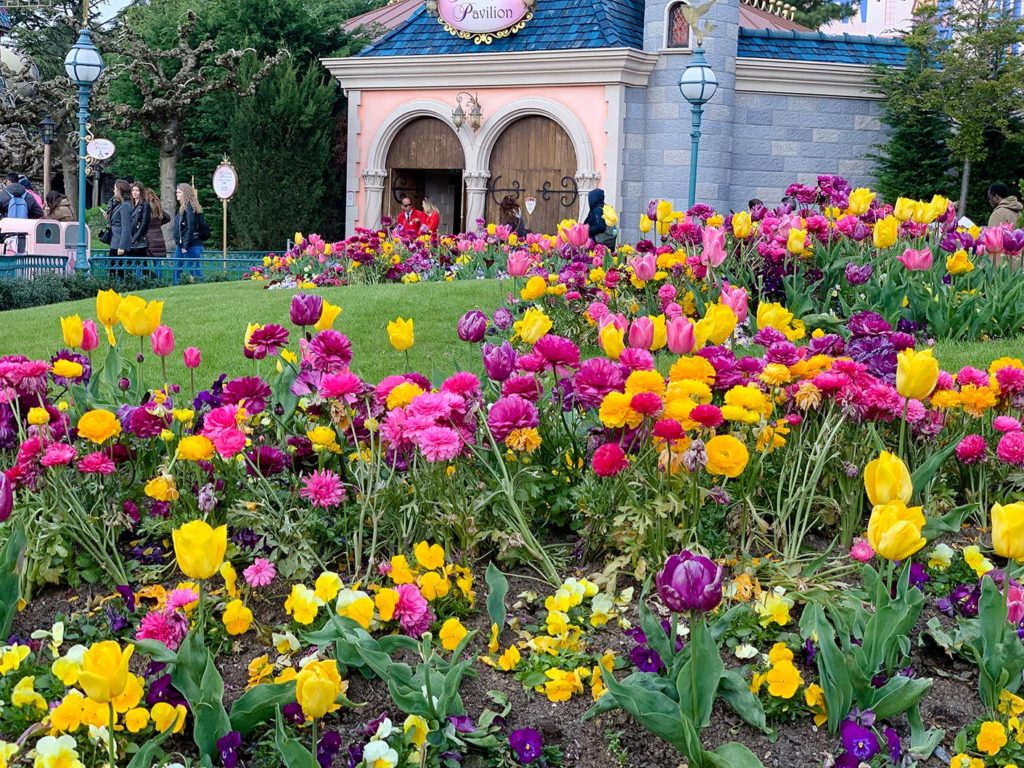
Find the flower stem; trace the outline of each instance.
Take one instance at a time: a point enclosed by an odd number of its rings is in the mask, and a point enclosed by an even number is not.
[[[109,768],[115,768],[116,752],[116,748],[114,732],[115,720],[115,711],[113,702],[108,702],[109,718],[108,749]]]
[[[311,729],[312,735],[312,747],[311,751],[315,759],[317,754],[318,738],[318,722],[316,718],[313,718],[312,723]]]

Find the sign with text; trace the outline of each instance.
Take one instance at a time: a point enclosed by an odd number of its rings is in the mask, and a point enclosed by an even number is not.
[[[109,140],[100,138],[96,138],[88,142],[87,147],[87,157],[101,161],[107,160],[113,157],[115,153],[115,146],[113,142]]]
[[[505,37],[520,30],[533,15],[534,0],[436,0],[439,19],[449,32],[465,39],[473,39],[475,43],[490,43],[496,38]]]
[[[228,200],[235,194],[237,187],[238,180],[236,171],[230,163],[226,161],[220,164],[215,171],[213,178],[213,187],[216,194],[221,200]]]

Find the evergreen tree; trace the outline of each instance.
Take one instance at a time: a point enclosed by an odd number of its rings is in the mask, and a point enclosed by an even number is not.
[[[231,240],[244,248],[282,248],[296,230],[317,231],[324,220],[324,209],[334,125],[333,117],[337,87],[316,63],[299,68],[288,60],[277,66],[269,78],[260,84],[253,98],[237,102],[230,120],[231,157],[240,177],[239,193],[231,202]]]

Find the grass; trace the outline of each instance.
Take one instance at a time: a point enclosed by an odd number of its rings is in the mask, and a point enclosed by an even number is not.
[[[343,310],[334,326],[352,339],[354,353],[353,370],[371,382],[391,373],[412,369],[424,372],[435,381],[462,367],[480,371],[479,350],[458,340],[455,323],[466,310],[476,307],[488,312],[500,305],[509,287],[497,280],[440,283],[398,284],[321,289],[317,292]],[[167,368],[170,380],[185,383],[188,379],[179,351],[190,345],[201,348],[204,361],[196,382],[205,384],[216,374],[242,375],[253,372],[254,365],[240,354],[246,323],[281,323],[295,332],[288,320],[288,309],[293,291],[266,291],[256,282],[230,282],[142,291],[143,298],[165,300],[163,320],[176,332],[176,351]],[[0,354],[21,354],[39,358],[51,355],[62,343],[58,317],[74,314],[95,318],[95,301],[86,300],[0,313]],[[1024,338],[979,342],[940,342],[935,351],[944,369],[954,371],[967,364],[985,368],[989,361],[1005,355],[1024,358]],[[414,318],[416,339],[406,366],[405,355],[394,351],[387,342],[386,323],[398,316]],[[135,353],[138,342],[120,331],[120,341],[127,353]],[[148,366],[150,385],[157,385],[157,365]]]

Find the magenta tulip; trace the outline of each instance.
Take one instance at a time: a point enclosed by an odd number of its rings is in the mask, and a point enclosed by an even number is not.
[[[630,327],[628,336],[629,346],[641,349],[648,349],[653,345],[654,337],[654,324],[650,317],[646,316],[642,316],[634,319]]]
[[[933,262],[933,258],[931,248],[925,248],[916,250],[908,248],[903,253],[898,259],[909,271],[921,271],[931,269]]]
[[[678,316],[667,322],[667,347],[673,354],[682,355],[687,354],[692,350],[695,343],[693,322],[687,316]]]
[[[721,567],[706,557],[685,550],[676,555],[671,555],[663,568],[656,576],[657,591],[662,601],[669,610],[679,613],[689,611],[707,612],[712,610],[722,601],[722,590],[723,572]]]
[[[487,321],[487,316],[480,310],[475,309],[467,312],[459,319],[457,326],[457,334],[461,340],[471,343],[477,343],[483,340],[486,331]]]
[[[524,277],[530,268],[532,261],[530,254],[525,251],[516,251],[508,256],[507,270],[510,276],[515,277]]]
[[[645,282],[650,281],[654,276],[657,270],[657,263],[655,254],[651,253],[638,255],[629,260],[628,264],[633,270],[637,280]]]
[[[314,325],[319,321],[323,308],[323,299],[320,295],[298,293],[292,297],[290,308],[290,318],[293,324],[304,327]]]
[[[746,289],[739,287],[734,287],[725,282],[721,291],[721,303],[731,308],[736,315],[739,323],[743,323],[747,319],[748,313],[748,297]]]
[[[195,369],[199,367],[201,363],[201,353],[199,349],[194,347],[188,347],[183,351],[184,363],[187,369]]]
[[[156,327],[151,335],[151,344],[154,354],[162,357],[166,357],[173,353],[175,344],[173,330],[169,327],[164,325],[160,325]]]
[[[726,252],[724,247],[725,241],[725,234],[723,229],[714,227],[706,226],[703,231],[702,238],[702,252],[700,258],[701,264],[708,267],[718,267],[726,259]]]
[[[589,228],[587,224],[583,223],[577,223],[562,231],[563,238],[568,244],[574,248],[580,249],[584,248],[590,243]]]
[[[981,244],[985,248],[986,254],[995,255],[1001,254],[1004,250],[1004,233],[1007,231],[1002,227],[989,227],[985,229],[980,238]]]
[[[10,516],[13,509],[13,490],[12,483],[4,472],[0,470],[0,523],[6,521]]]
[[[96,326],[92,319],[83,321],[83,337],[81,347],[83,351],[88,352],[96,349],[99,344],[98,336]]]

